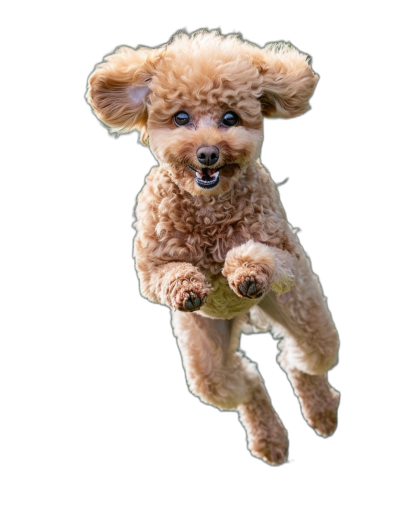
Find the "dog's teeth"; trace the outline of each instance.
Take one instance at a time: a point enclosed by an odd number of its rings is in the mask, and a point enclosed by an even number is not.
[[[211,178],[215,179],[219,177],[219,170],[214,173],[209,175],[208,177]],[[196,171],[196,177],[201,180],[205,180],[204,179],[203,175]]]

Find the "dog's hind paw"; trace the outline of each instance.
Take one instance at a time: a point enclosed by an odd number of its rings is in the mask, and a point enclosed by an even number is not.
[[[270,465],[277,466],[286,463],[288,459],[288,442],[286,436],[283,436],[276,440],[273,440],[269,438],[261,438],[257,440],[254,440],[249,443],[249,449],[252,455],[261,459]]]
[[[330,386],[326,374],[322,375],[310,375],[293,368],[288,370],[288,375],[292,383],[295,393],[299,399],[303,415],[305,419],[312,429],[319,435],[323,437],[328,437],[334,433],[337,427],[338,419],[338,408],[340,400],[340,393]]]
[[[287,436],[287,432],[278,416],[273,409],[268,397],[263,390],[259,390],[254,393],[252,400],[238,407],[240,419],[247,433],[248,448],[252,455],[261,459],[268,464],[276,466],[287,462],[288,456],[288,448],[289,444]]]
[[[338,409],[340,397],[339,393],[331,388],[331,400],[330,400],[315,407],[310,407],[303,404],[303,414],[311,428],[319,435],[323,437],[329,437],[335,432],[338,422]]]
[[[320,415],[316,417],[308,419],[308,423],[314,430],[317,434],[323,437],[328,437],[332,435],[335,431],[337,427],[337,410],[333,409],[334,410],[328,410],[324,412]]]

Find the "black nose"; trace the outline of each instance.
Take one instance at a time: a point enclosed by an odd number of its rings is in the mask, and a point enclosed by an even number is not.
[[[219,156],[219,151],[218,147],[214,146],[202,146],[197,149],[196,155],[199,161],[202,165],[210,166],[218,162]]]

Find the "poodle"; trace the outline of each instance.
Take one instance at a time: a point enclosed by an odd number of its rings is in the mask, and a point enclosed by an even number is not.
[[[168,306],[172,311],[172,322],[190,390],[204,402],[223,410],[236,410],[247,434],[248,448],[253,455],[272,465],[283,464],[288,458],[287,432],[274,409],[256,365],[239,350],[240,333],[270,331],[279,341],[278,362],[287,375],[300,404],[304,418],[317,434],[326,437],[336,430],[339,393],[328,384],[327,371],[337,363],[339,339],[319,282],[281,204],[277,187],[260,161],[263,133],[263,117],[296,117],[306,112],[318,79],[311,67],[311,59],[287,42],[272,43],[261,48],[234,35],[222,36],[219,31],[202,30],[189,35],[181,31],[167,44],[157,48],[122,46],[97,66],[89,79],[87,99],[97,117],[115,134],[139,130],[141,141],[150,147],[159,164],[151,170],[137,199],[135,228],[134,255],[142,295],[151,301]]]

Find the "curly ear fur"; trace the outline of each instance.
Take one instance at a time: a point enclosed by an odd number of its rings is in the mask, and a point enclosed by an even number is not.
[[[167,51],[167,45],[154,49],[141,47],[137,50],[124,46],[119,48],[102,63],[97,66],[89,79],[87,99],[99,119],[111,128],[111,132],[124,133],[136,129],[140,130],[143,143],[147,138],[147,102],[150,91],[149,86],[161,58]],[[257,90],[262,113],[266,117],[279,117],[288,118],[300,115],[310,109],[309,102],[319,77],[311,69],[309,56],[300,52],[288,42],[269,43],[264,49],[242,41],[236,35],[225,38],[213,32],[198,32],[192,36],[192,40],[199,40],[215,39],[215,49],[222,49],[223,43],[237,49],[239,56],[241,50],[250,56],[253,64],[257,68],[260,78],[260,84]],[[179,45],[182,35],[178,34],[171,41],[172,48]],[[192,45],[189,40],[185,46]]]
[[[157,60],[163,50],[155,50],[148,48],[141,48],[137,50],[124,46],[117,49],[115,53],[105,58],[105,62],[98,65],[90,77],[86,97],[98,118],[111,128],[111,132],[125,133],[135,129],[142,130],[142,137],[146,136],[147,108],[146,99],[149,92],[149,85]]]
[[[262,94],[260,99],[262,106],[262,114],[266,117],[276,117],[289,118],[298,116],[310,109],[309,102],[319,78],[313,71],[310,65],[311,58],[302,53],[289,43],[282,42],[268,44],[263,50],[253,49],[253,60],[263,77]]]

